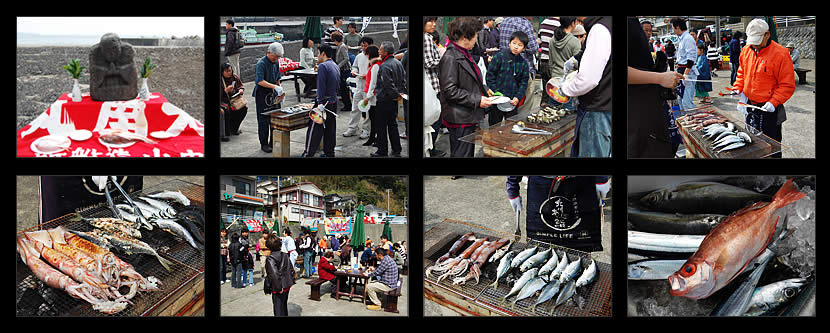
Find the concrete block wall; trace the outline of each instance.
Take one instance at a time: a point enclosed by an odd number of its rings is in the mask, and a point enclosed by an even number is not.
[[[784,46],[792,42],[800,53],[802,58],[811,59],[816,59],[816,31],[815,26],[798,26],[794,27],[779,27],[777,31],[779,36],[779,43]]]
[[[89,67],[89,47],[51,47],[18,47],[16,56],[17,106],[17,130],[21,129],[48,108],[61,94],[71,92],[73,80],[62,67],[72,59],[78,59],[82,66]],[[153,63],[158,65],[147,82],[151,92],[160,92],[172,103],[181,108],[198,120],[204,123],[205,113],[204,106],[205,100],[204,47],[144,47],[134,46],[136,54],[134,59],[137,67],[142,65],[146,57],[151,57]],[[80,77],[81,92],[89,92],[89,80],[88,69]]]

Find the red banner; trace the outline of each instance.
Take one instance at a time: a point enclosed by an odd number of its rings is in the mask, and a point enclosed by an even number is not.
[[[159,93],[153,93],[148,101],[135,100],[102,102],[93,100],[85,93],[81,102],[73,102],[68,93],[63,95],[47,110],[30,123],[17,132],[17,157],[204,157],[204,125],[186,112],[169,102]],[[34,150],[32,143],[37,139],[48,135],[67,136],[74,130],[90,130],[93,136],[83,141],[72,141],[68,149],[54,153],[45,153]],[[130,144],[106,146],[99,139],[99,131],[105,129],[118,129],[144,136],[156,142],[155,144],[138,141]]]
[[[263,229],[260,220],[254,220],[250,219],[252,220],[245,220],[245,223],[248,229],[248,231],[253,233],[262,232]]]
[[[297,62],[285,57],[281,57],[278,59],[280,71],[281,73],[285,73],[288,71],[295,70],[299,68],[300,66],[299,62]]]

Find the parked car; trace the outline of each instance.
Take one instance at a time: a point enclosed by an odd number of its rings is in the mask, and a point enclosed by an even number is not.
[[[407,224],[407,217],[405,216],[394,216],[392,217],[387,217],[383,219],[383,223],[389,222],[391,224]]]

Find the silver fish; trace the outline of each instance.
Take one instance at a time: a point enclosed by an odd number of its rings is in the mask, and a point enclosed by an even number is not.
[[[521,290],[519,294],[512,304],[511,309],[515,307],[516,303],[521,300],[529,297],[533,295],[542,288],[546,285],[546,281],[542,277],[536,276],[527,283],[525,285]]]
[[[628,280],[665,280],[680,269],[686,261],[686,259],[676,260],[653,260],[647,259],[634,262],[628,263]]]
[[[575,286],[577,288],[585,286],[593,282],[597,275],[597,267],[595,261],[591,258],[591,264],[585,269],[577,280]]]
[[[567,253],[563,253],[562,258],[555,268],[551,273],[549,276],[548,281],[553,281],[551,280],[557,279],[564,269],[568,266],[569,262]]]
[[[174,234],[183,238],[194,248],[199,249],[195,242],[193,238],[187,230],[173,219],[156,219],[151,221],[161,228],[166,229],[174,233]]]
[[[725,147],[718,151],[718,153],[725,151],[726,151],[739,148],[745,146],[745,143],[743,142],[735,142]]]
[[[577,259],[569,264],[563,271],[560,275],[559,278],[560,283],[564,283],[568,281],[573,279],[581,270],[581,259]]]
[[[574,295],[576,290],[575,283],[573,280],[570,280],[561,290],[559,295],[556,300],[553,308],[555,308],[562,304]]]
[[[516,255],[511,263],[511,268],[515,268],[519,267],[522,263],[533,255],[535,254],[538,249],[538,247],[536,246],[532,248],[529,248],[520,252],[520,253]]]
[[[509,251],[506,255],[502,257],[499,263],[497,270],[497,275],[494,283],[490,285],[495,289],[497,289],[499,280],[502,277],[509,271],[511,267],[510,264],[512,260],[515,255],[515,251]]]
[[[539,274],[540,275],[546,278],[550,274],[557,265],[559,260],[558,256],[555,251],[556,250],[552,250],[550,259],[548,259],[547,263],[543,265],[540,269]]]
[[[774,310],[784,303],[795,297],[803,286],[807,283],[807,279],[797,278],[792,278],[763,286],[755,289],[751,298],[749,307],[745,315],[756,316],[764,314]]]
[[[147,203],[137,200],[134,201],[136,206],[146,217],[150,219],[157,218],[165,218],[170,217],[166,213],[155,207]]]
[[[143,200],[153,206],[166,213],[170,216],[175,216],[177,212],[176,211],[171,205],[163,201],[154,199],[147,197],[140,197],[139,199]]]
[[[165,269],[169,271],[171,270],[170,265],[172,262],[160,256],[155,249],[154,249],[147,244],[134,238],[124,237],[114,234],[100,232],[92,232],[107,240],[112,245],[121,249],[128,254],[137,253],[149,254],[155,256],[159,262]]]
[[[688,253],[695,253],[706,235],[680,235],[658,234],[641,232],[628,230],[628,246],[629,250],[636,250],[650,252]]]
[[[737,134],[744,142],[748,143],[752,143],[751,137],[745,132],[738,132],[738,134]]]
[[[147,195],[149,197],[159,199],[164,199],[173,200],[178,202],[185,206],[190,206],[190,200],[180,191],[165,191],[163,192]]]
[[[734,132],[730,131],[724,131],[714,137],[713,141],[717,144],[720,141],[728,137],[732,136],[736,136],[736,134]]]
[[[726,137],[715,143],[714,147],[715,149],[723,147],[736,143],[740,142],[743,143],[742,139],[736,135],[732,135]]]
[[[514,241],[510,241],[507,245],[502,247],[495,251],[495,253],[489,258],[487,262],[495,262],[500,260],[509,250],[513,242]]]
[[[548,249],[538,253],[532,256],[520,265],[520,271],[524,272],[531,268],[533,268],[542,265],[551,255],[552,249]]]
[[[704,136],[705,137],[715,137],[726,132],[728,132],[728,128],[721,126],[708,130]]]
[[[519,292],[524,286],[526,284],[538,274],[538,268],[532,268],[523,274],[515,283],[513,287],[508,294],[501,299],[502,303],[506,302],[507,298]]]
[[[552,280],[545,285],[536,301],[536,303],[530,307],[530,312],[534,311],[537,306],[551,299],[559,292],[561,284],[558,280]]]

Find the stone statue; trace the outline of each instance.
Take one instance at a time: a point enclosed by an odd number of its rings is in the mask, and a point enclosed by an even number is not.
[[[91,48],[89,65],[90,83],[90,97],[96,101],[118,101],[136,99],[138,92],[138,76],[134,61],[135,51],[130,44],[122,42],[117,34],[107,33],[101,37],[100,42]]]

